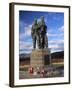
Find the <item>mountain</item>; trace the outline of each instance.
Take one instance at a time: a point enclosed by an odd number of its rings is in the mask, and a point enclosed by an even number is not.
[[[60,59],[63,59],[64,57],[64,51],[59,51],[61,52],[55,52],[51,54],[51,58],[54,59],[58,59],[56,58]]]
[[[64,60],[64,51],[60,51],[62,52],[57,52],[51,53],[51,60],[52,64],[54,62],[63,62]],[[20,54],[20,58],[19,56],[20,61],[20,65],[29,65],[30,63],[30,54]],[[48,55],[45,59],[45,64],[46,66],[49,62],[48,58],[50,57]]]
[[[61,52],[57,52],[51,53],[51,59],[63,59],[64,57],[64,51],[59,51]],[[20,58],[19,56],[20,60],[30,60],[30,53],[28,54],[20,54]]]
[[[30,57],[30,54],[25,54],[27,53],[23,54],[20,54],[20,58],[25,58]]]

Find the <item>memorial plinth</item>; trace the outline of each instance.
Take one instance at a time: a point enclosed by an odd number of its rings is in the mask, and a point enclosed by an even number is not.
[[[40,66],[38,67],[40,67],[44,66],[46,61],[49,62],[50,65],[50,57],[49,59],[50,51],[47,49],[34,49],[35,50],[32,50],[30,59],[31,59],[30,61],[30,65],[34,67]]]

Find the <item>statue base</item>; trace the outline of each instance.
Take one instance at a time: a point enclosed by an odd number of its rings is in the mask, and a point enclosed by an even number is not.
[[[50,65],[50,61],[51,63],[50,58],[50,51],[47,49],[36,49],[32,50],[32,51],[30,59],[30,65],[33,67],[38,67],[36,66],[41,67],[42,67],[46,65]]]

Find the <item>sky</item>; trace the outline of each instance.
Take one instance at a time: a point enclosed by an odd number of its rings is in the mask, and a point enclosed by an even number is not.
[[[41,12],[37,11],[39,12],[35,11],[19,11],[19,53],[22,54],[27,53],[31,53],[31,52],[33,48],[33,46],[31,34],[31,28],[35,18],[37,18],[38,23],[40,21],[40,17],[43,16],[44,16],[44,18],[47,28],[48,45],[48,49],[49,47],[52,53],[53,52],[64,51],[64,13],[54,12]]]

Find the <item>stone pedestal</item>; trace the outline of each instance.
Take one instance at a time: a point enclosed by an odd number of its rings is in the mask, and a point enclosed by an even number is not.
[[[30,61],[30,65],[33,67],[37,67],[37,66],[41,67],[48,63],[49,64],[50,64],[50,60],[49,55],[50,55],[50,51],[45,49],[35,49],[34,51],[33,49],[31,54]]]

